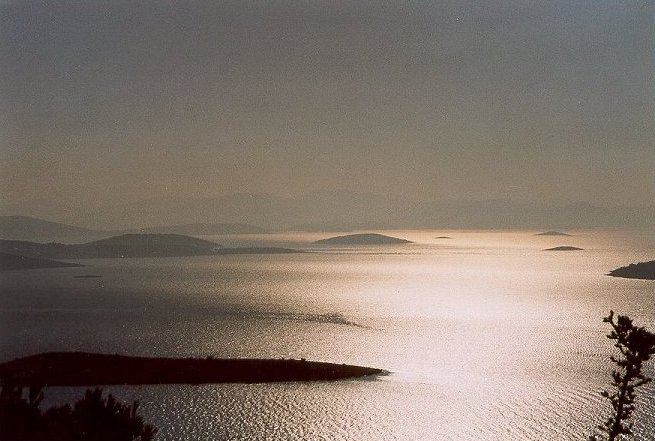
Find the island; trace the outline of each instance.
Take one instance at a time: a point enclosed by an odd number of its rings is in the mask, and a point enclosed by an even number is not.
[[[615,277],[639,279],[650,280],[655,280],[655,260],[653,261],[642,262],[635,264],[630,264],[626,266],[615,269],[609,272],[608,275]]]
[[[0,384],[26,387],[31,386],[49,387],[56,386],[133,385],[156,384],[256,383],[306,381],[331,381],[368,376],[384,375],[385,370],[351,365],[288,359],[217,359],[210,357],[202,359],[196,358],[154,358],[79,352],[50,352],[17,359],[0,364]]]
[[[576,247],[572,246],[556,246],[558,247],[548,248],[543,251],[576,251],[583,250],[583,248]]]
[[[198,238],[176,234],[125,234],[82,244],[40,243],[10,240],[0,240],[0,251],[28,257],[54,259],[83,259],[106,258],[149,257],[176,257],[210,255],[243,254],[276,254],[297,253],[301,251],[291,249],[258,247],[244,248],[226,248],[216,243]]]
[[[322,239],[314,242],[314,244],[325,245],[378,245],[401,244],[413,243],[412,241],[384,235],[372,233],[366,233],[362,234],[353,234]]]
[[[0,271],[9,270],[37,269],[46,268],[73,267],[78,267],[83,266],[78,264],[66,262],[62,262],[48,259],[31,257],[1,252],[0,253]]]
[[[435,239],[451,239],[451,237],[449,236],[439,236],[435,237]]]
[[[535,234],[537,236],[571,236],[573,235],[557,231],[545,231],[547,232],[543,232]]]

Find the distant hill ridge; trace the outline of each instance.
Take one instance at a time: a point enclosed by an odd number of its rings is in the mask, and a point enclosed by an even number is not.
[[[188,235],[201,235],[206,236],[213,235],[236,234],[259,234],[268,233],[265,229],[251,225],[240,223],[195,223],[190,224],[167,226],[163,226],[147,228],[143,228],[135,231],[146,233],[170,233]]]
[[[126,231],[149,226],[223,222],[252,224],[271,230],[352,231],[396,229],[517,229],[546,230],[556,226],[564,231],[594,228],[632,228],[652,230],[655,216],[655,205],[606,207],[585,203],[548,203],[515,201],[503,199],[472,201],[441,201],[421,198],[417,195],[403,197],[342,189],[333,189],[290,197],[282,197],[270,194],[234,194],[211,197],[160,197],[94,208],[64,206],[42,201],[26,201],[0,204],[2,214],[23,214],[101,230]]]
[[[242,223],[198,223],[179,225],[151,227],[125,230],[94,230],[26,216],[0,216],[0,239],[11,240],[24,240],[38,242],[54,242],[77,243],[112,237],[124,234],[176,234],[196,236],[233,234],[262,234],[268,231],[255,226]]]
[[[0,240],[0,251],[25,256],[38,258],[61,259],[123,258],[128,257],[175,257],[204,255],[294,253],[298,251],[284,248],[225,248],[221,245],[213,242],[188,236],[173,234],[126,234],[82,244],[72,244],[50,243],[43,244],[25,241]]]
[[[90,229],[73,226],[57,222],[53,222],[26,216],[0,216],[0,238],[5,239],[22,240],[43,241],[63,241],[71,239],[84,238],[90,239],[99,238],[101,233]]]

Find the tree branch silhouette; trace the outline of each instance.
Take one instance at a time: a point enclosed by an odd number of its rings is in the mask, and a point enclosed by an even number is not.
[[[603,319],[604,323],[609,323],[613,330],[606,337],[615,341],[614,345],[618,350],[619,356],[612,355],[610,359],[617,367],[611,372],[613,391],[604,391],[600,394],[611,402],[612,412],[605,422],[597,427],[602,433],[590,436],[590,441],[600,441],[605,439],[612,441],[624,439],[632,435],[633,424],[631,420],[635,409],[636,389],[650,382],[652,378],[647,377],[642,370],[644,365],[655,352],[655,335],[644,328],[635,326],[630,318],[626,316],[618,315],[615,322],[614,312],[610,311],[609,315]]]

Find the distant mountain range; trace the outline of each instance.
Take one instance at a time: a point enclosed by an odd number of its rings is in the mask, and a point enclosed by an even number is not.
[[[49,242],[74,242],[82,240],[88,240],[106,237],[100,232],[85,228],[77,227],[56,222],[52,222],[26,216],[0,216],[0,239],[27,240]]]
[[[263,234],[267,232],[265,229],[250,225],[238,223],[221,223],[217,224],[205,223],[197,223],[193,224],[153,227],[137,229],[132,231],[143,233],[170,233],[186,235],[205,236],[215,235],[238,234]]]
[[[326,191],[293,198],[280,197],[266,194],[236,194],[212,198],[160,198],[119,205],[102,207],[90,210],[78,207],[59,207],[47,202],[25,202],[21,204],[0,204],[0,212],[9,215],[22,214],[82,226],[94,231],[109,232],[161,232],[199,235],[261,232],[259,228],[266,230],[346,231],[368,229],[456,228],[471,229],[515,228],[549,230],[556,228],[567,229],[604,228],[655,229],[655,206],[602,207],[584,203],[570,204],[561,206],[500,200],[469,202],[437,202],[420,200],[420,194],[408,199],[376,194],[344,191]]]

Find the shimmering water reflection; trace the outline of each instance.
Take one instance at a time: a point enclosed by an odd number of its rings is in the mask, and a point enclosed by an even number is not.
[[[299,247],[312,252],[298,255],[229,256],[176,259],[135,259],[87,261],[94,267],[0,273],[1,354],[4,359],[45,350],[82,350],[151,355],[239,357],[290,357],[368,365],[392,370],[393,374],[380,380],[301,384],[179,386],[111,388],[122,399],[141,399],[143,414],[160,428],[159,440],[241,439],[456,440],[585,440],[605,408],[597,392],[608,384],[610,345],[601,319],[611,309],[630,315],[640,324],[655,328],[654,282],[610,278],[603,274],[625,263],[655,258],[655,243],[650,235],[613,232],[577,232],[571,237],[535,237],[532,232],[397,231],[387,233],[418,242],[407,246],[326,248],[312,245],[310,241],[327,236],[295,234],[213,238],[228,245],[279,245]],[[655,423],[655,394],[651,385],[642,392],[636,429],[642,440],[655,440],[651,429]],[[585,251],[556,253],[541,250],[558,245],[576,245]],[[56,389],[50,394],[58,400],[80,394],[76,390]],[[73,279],[89,271],[103,276],[97,279]]]

